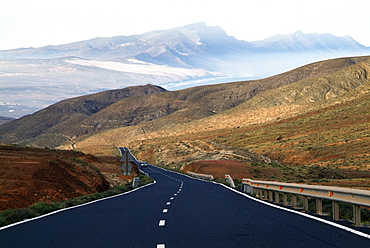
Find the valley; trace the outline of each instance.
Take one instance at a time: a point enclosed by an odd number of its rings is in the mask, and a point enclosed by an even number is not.
[[[76,147],[87,151],[97,143],[105,143],[124,144],[119,140],[125,140],[125,144],[129,144],[141,159],[166,166],[186,170],[190,168],[199,173],[213,172],[221,177],[226,171],[226,164],[239,164],[239,168],[243,168],[244,175],[255,178],[314,183],[317,181],[323,184],[369,188],[369,110],[368,102],[369,97],[368,60],[366,56],[354,64],[355,58],[350,58],[351,63],[343,65],[346,60],[324,61],[325,64],[331,63],[342,65],[344,69],[332,70],[325,69],[316,75],[261,93],[230,109],[185,123],[177,124],[173,122],[169,126],[169,117],[154,121],[161,123],[154,131],[144,133],[139,131],[149,128],[148,123],[141,123],[140,127],[131,126],[98,133],[76,143]],[[234,148],[263,155],[284,165],[278,166],[262,160],[255,161],[232,155]],[[188,145],[202,142],[204,147],[213,147],[200,149],[198,145]],[[260,167],[269,172],[261,172],[258,163],[263,163]],[[229,170],[228,174],[239,171],[234,168]],[[156,123],[150,123],[150,128],[154,127]],[[257,174],[250,173],[257,168]],[[303,66],[300,71],[308,71]],[[220,168],[219,175],[215,166]],[[212,146],[203,143],[212,142]],[[238,178],[237,172],[233,176]],[[311,66],[317,69],[318,65]],[[330,91],[327,83],[330,82]],[[314,102],[312,96],[316,97]],[[301,95],[297,96],[298,91]]]
[[[236,39],[217,26],[208,26],[204,23],[196,23],[166,30],[158,30],[136,35],[98,38],[59,45],[33,48],[23,48],[0,51],[0,100],[4,105],[0,104],[0,116],[18,118],[35,112],[62,100],[108,90],[140,85],[151,84],[170,90],[177,90],[202,85],[208,80],[223,83],[234,81],[237,77],[241,80],[262,79],[317,61],[333,58],[365,55],[369,54],[369,49],[348,36],[340,37],[329,34],[305,34],[299,31],[290,34],[273,36],[263,40],[250,42]]]
[[[100,171],[98,177],[105,186],[123,183],[117,163],[117,147],[129,147],[138,159],[180,172],[192,171],[198,173],[211,174],[220,181],[227,173],[237,180],[248,177],[256,179],[362,188],[370,189],[370,125],[369,101],[370,87],[370,56],[343,58],[321,61],[306,65],[287,72],[263,79],[202,86],[173,91],[151,84],[129,87],[63,100],[33,114],[0,125],[0,142],[4,144],[18,144],[5,146],[2,158],[29,163],[16,163],[11,171],[2,165],[3,175],[20,169],[27,164],[23,181],[13,184],[14,192],[8,192],[9,196],[18,199],[22,188],[28,187],[32,201],[38,201],[49,195],[62,199],[91,192],[99,191],[101,186],[83,186],[87,192],[81,191],[78,185],[70,186],[70,195],[61,194],[59,185],[54,193],[37,192],[24,182],[34,185],[46,184],[42,178],[33,178],[37,166],[66,166],[75,170],[86,170],[86,164],[80,168],[66,161],[87,161]],[[19,150],[26,152],[35,148],[32,160],[28,160],[30,155],[19,155],[12,157]],[[15,174],[3,177],[6,183],[14,182]],[[56,153],[66,153],[75,158],[71,160]],[[46,148],[51,149],[49,155],[40,155]]]

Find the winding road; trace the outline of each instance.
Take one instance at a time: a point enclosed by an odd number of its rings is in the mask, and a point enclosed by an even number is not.
[[[155,179],[155,183],[118,196],[62,211],[40,218],[9,227],[0,229],[0,247],[126,247],[164,248],[181,247],[316,247],[370,247],[370,237],[364,237],[346,230],[304,216],[267,205],[219,184],[199,180],[165,170],[155,166],[150,165],[142,169]]]

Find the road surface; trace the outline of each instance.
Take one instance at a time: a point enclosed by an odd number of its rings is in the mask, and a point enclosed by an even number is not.
[[[156,183],[122,195],[105,200],[59,212],[48,216],[0,230],[0,247],[106,247],[143,247],[147,248],[198,247],[294,247],[370,247],[370,239],[309,218],[260,203],[218,184],[197,180],[150,165],[142,169],[157,181]]]

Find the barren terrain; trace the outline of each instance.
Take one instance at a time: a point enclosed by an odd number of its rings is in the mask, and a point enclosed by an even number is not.
[[[22,208],[41,201],[46,202],[59,201],[88,194],[105,191],[111,186],[128,182],[121,178],[121,169],[119,161],[119,157],[115,156],[99,158],[91,155],[87,155],[76,151],[66,151],[50,149],[34,148],[25,147],[10,145],[0,145],[0,211],[12,208]]]
[[[346,58],[317,62],[267,79],[197,87],[170,92],[152,85],[141,86],[106,92],[67,100],[54,105],[35,114],[2,125],[0,134],[5,141],[31,145],[47,144],[48,146],[78,150],[98,156],[117,156],[117,147],[129,147],[137,158],[172,169],[209,174],[222,179],[226,173],[238,179],[249,177],[258,179],[333,185],[362,188],[370,188],[370,156],[369,152],[370,138],[370,56],[358,58]],[[109,158],[99,158],[95,164],[112,184],[119,181],[118,172],[114,173],[103,164],[108,162]],[[65,160],[58,158],[59,164],[64,164]]]

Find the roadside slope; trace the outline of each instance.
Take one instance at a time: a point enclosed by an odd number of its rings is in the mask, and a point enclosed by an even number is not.
[[[96,163],[98,159],[94,156],[88,155],[75,151],[67,151],[25,147],[10,145],[0,145],[0,211],[12,208],[20,208],[27,207],[33,203],[42,201],[47,202],[58,201],[93,193],[104,191],[109,188],[109,183],[98,169],[97,169],[89,163]]]

